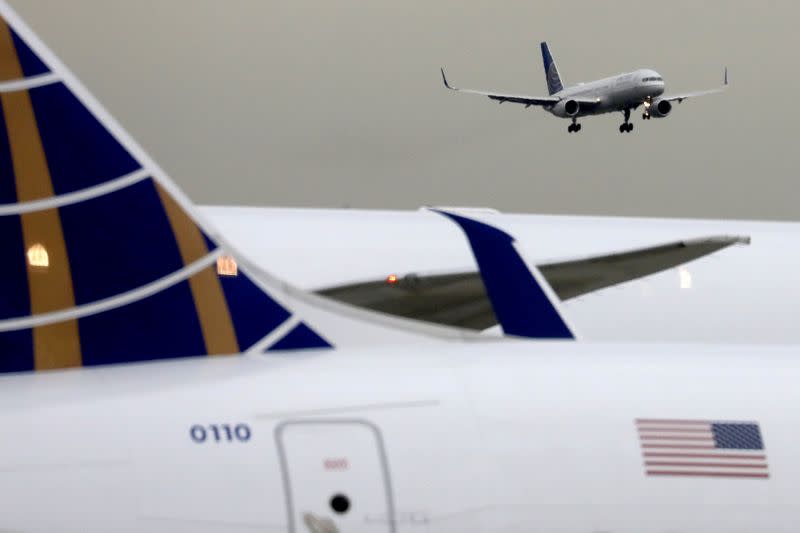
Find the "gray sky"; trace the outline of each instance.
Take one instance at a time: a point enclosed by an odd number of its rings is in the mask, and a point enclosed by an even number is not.
[[[795,0],[643,2],[639,0],[466,2],[453,0],[393,2],[369,0],[136,0],[11,0],[12,5],[196,202],[200,203],[385,208],[415,208],[421,205],[474,205],[523,212],[786,219],[800,219],[798,187],[800,65],[799,5]],[[585,119],[582,133],[569,136],[566,122],[536,110],[444,90],[437,69],[445,65],[452,84],[527,94],[546,94],[538,43],[547,38],[566,83],[585,81],[640,67],[653,67],[666,78],[667,92],[708,88],[721,84],[724,64],[730,68],[731,91],[678,104],[669,119],[642,122],[638,113],[633,134],[619,135],[620,114]]]

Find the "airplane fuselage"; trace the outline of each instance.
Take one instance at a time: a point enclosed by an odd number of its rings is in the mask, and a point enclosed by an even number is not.
[[[725,71],[724,86],[713,89],[668,95],[664,95],[664,80],[658,73],[650,69],[642,69],[587,83],[565,87],[553,57],[546,42],[541,42],[543,64],[549,96],[545,97],[505,94],[499,92],[460,88],[451,86],[442,67],[441,72],[444,86],[450,90],[485,96],[497,102],[512,102],[529,108],[533,106],[542,107],[557,117],[572,119],[572,123],[568,128],[569,133],[581,131],[581,124],[576,121],[581,117],[617,111],[623,111],[624,120],[619,129],[620,133],[630,133],[634,127],[629,121],[631,111],[644,104],[643,119],[667,117],[672,109],[671,102],[680,102],[686,99],[707,94],[718,93],[726,89],[728,84],[727,69]]]
[[[664,93],[665,85],[663,79],[656,71],[649,69],[640,69],[635,71],[568,87],[553,95],[562,98],[563,104],[547,107],[548,111],[561,118],[573,118],[622,111],[626,109],[636,109],[645,102],[656,98]],[[596,100],[598,104],[591,107],[579,106],[576,114],[569,114],[566,104],[571,98],[590,99]]]
[[[751,245],[733,247],[677,268],[565,302],[564,309],[585,340],[609,342],[734,342],[751,344],[800,343],[796,319],[800,311],[800,254],[784,252],[800,239],[800,224],[782,222],[539,215],[483,212],[480,218],[516,236],[518,249],[535,264],[544,264],[674,241],[697,239],[717,235],[738,235],[752,237]],[[462,236],[440,217],[425,210],[403,211],[255,208],[251,207],[203,207],[201,211],[262,269],[267,269],[297,286],[313,291],[335,286],[397,275],[474,271],[476,262]],[[769,309],[769,320],[752,320],[753,309]],[[271,232],[269,240],[263,237],[266,229],[289,226],[293,232]],[[312,249],[302,244],[311,241],[325,244]]]
[[[0,378],[0,418],[6,437],[0,441],[0,505],[3,529],[26,531],[229,531],[332,531],[319,525],[331,519],[341,533],[518,531],[646,533],[720,533],[732,531],[793,532],[800,517],[797,497],[800,466],[796,454],[800,369],[795,348],[614,345],[494,341],[476,345],[429,344],[402,349],[260,355],[151,363]],[[645,455],[637,419],[741,420],[758,424],[764,443],[764,465],[738,469],[740,476],[648,475]]]

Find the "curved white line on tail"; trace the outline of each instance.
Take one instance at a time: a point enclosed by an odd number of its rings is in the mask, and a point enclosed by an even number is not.
[[[15,215],[51,209],[73,204],[108,194],[127,187],[151,177],[151,173],[145,169],[140,169],[129,174],[98,185],[67,194],[26,202],[0,205],[0,216]]]
[[[291,315],[291,316],[248,349],[245,353],[249,354],[254,353],[261,353],[279,341],[295,327],[301,323],[300,318],[296,315]]]
[[[0,93],[4,93],[13,92],[31,89],[60,82],[61,78],[56,73],[46,73],[22,79],[0,82]]]
[[[7,319],[0,322],[0,332],[22,330],[84,317],[100,313],[127,305],[149,297],[170,287],[215,264],[217,258],[223,254],[223,250],[218,248],[202,258],[185,267],[151,283],[118,295],[91,303],[67,309],[20,318]]]

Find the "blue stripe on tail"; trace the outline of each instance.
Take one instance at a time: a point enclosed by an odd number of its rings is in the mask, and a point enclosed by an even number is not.
[[[188,282],[184,281],[151,296],[119,308],[79,319],[79,328],[84,366],[92,366],[128,362],[184,357],[203,354],[206,350]]]
[[[325,348],[330,347],[329,343],[312,330],[306,325],[301,323],[296,326],[288,333],[274,344],[269,347],[267,351],[273,351],[292,350],[316,348]]]
[[[30,93],[42,143],[46,155],[55,194],[62,194],[79,190],[106,182],[138,170],[141,166],[72,93],[63,83],[32,89]]]
[[[171,229],[152,180],[148,179],[115,192],[86,201],[61,208],[60,213],[72,273],[76,304],[81,305],[120,294],[148,284],[179,270],[184,267],[176,242],[171,233]]]
[[[12,39],[23,74],[27,77],[48,73],[50,70],[47,66],[30,48],[19,36],[15,31],[11,30]]]
[[[245,350],[251,347],[268,333],[272,331],[290,317],[290,313],[257,287],[246,275],[240,273],[236,276],[220,276],[224,295],[229,307],[237,339],[241,350]]]
[[[0,332],[0,373],[29,371],[34,369],[33,340],[32,329],[4,332]]]
[[[30,315],[31,309],[28,286],[28,274],[24,260],[25,250],[22,235],[22,230],[19,216],[0,217],[0,320]],[[0,351],[0,357],[4,352]]]
[[[17,198],[11,154],[8,136],[4,119],[0,121],[0,205],[5,204],[11,204],[17,202]],[[0,100],[0,117],[3,117],[2,103]]]

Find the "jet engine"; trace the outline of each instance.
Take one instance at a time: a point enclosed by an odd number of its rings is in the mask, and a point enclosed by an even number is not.
[[[667,117],[670,113],[673,107],[671,102],[667,100],[655,100],[649,107],[649,112],[650,116],[657,118],[662,118]]]
[[[580,105],[577,101],[569,99],[571,100],[562,100],[557,103],[554,110],[554,115],[562,117],[575,117],[579,113],[580,109]]]

